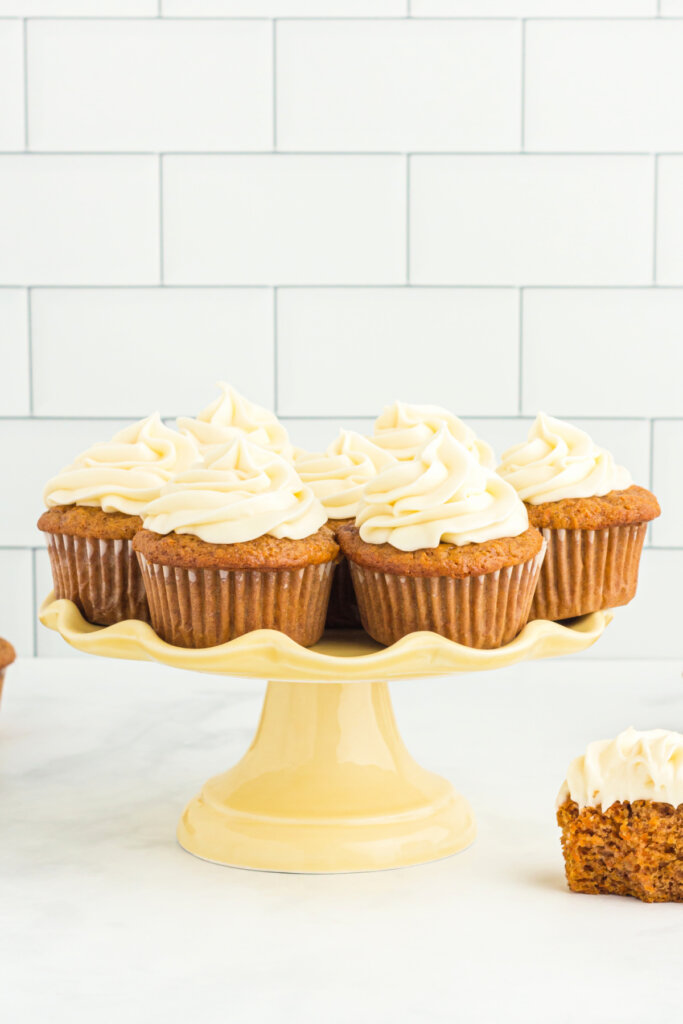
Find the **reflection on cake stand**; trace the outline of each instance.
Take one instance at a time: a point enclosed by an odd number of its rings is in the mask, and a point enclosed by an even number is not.
[[[151,661],[209,673],[269,679],[260,723],[248,752],[232,769],[209,780],[185,809],[178,827],[178,840],[185,849],[201,858],[227,865],[277,871],[308,872],[355,871],[399,867],[438,859],[462,850],[474,840],[476,827],[469,804],[446,780],[420,767],[409,754],[396,727],[387,681],[492,669],[526,660],[570,654],[590,647],[613,618],[608,610],[562,624],[539,620],[529,623],[513,642],[491,651],[466,648],[433,633],[413,633],[386,649],[361,632],[329,633],[311,649],[302,648],[282,633],[266,630],[251,633],[218,647],[197,650],[174,647],[161,640],[148,624],[133,620],[102,628],[86,622],[74,604],[50,595],[41,607],[40,621],[82,652],[108,657]]]

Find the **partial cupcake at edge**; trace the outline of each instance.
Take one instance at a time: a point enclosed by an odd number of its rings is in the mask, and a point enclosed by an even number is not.
[[[38,526],[46,532],[56,596],[71,599],[90,622],[105,625],[133,617],[146,621],[168,642],[182,646],[213,646],[260,627],[281,630],[306,647],[317,641],[325,628],[362,628],[385,646],[414,631],[429,630],[469,646],[492,649],[513,640],[530,618],[564,619],[628,602],[634,595],[646,523],[660,513],[656,499],[578,428],[540,413],[526,441],[506,451],[496,472],[494,451],[454,414],[442,408],[395,402],[376,419],[371,438],[344,429],[321,453],[296,449],[276,416],[221,383],[221,394],[194,418],[180,418],[175,432],[155,414],[84,452],[45,486],[46,505]]]

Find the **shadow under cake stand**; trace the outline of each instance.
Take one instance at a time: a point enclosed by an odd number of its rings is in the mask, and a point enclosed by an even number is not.
[[[612,619],[611,611],[596,612],[563,625],[539,619],[528,624],[512,642],[495,650],[470,649],[431,632],[414,633],[385,649],[361,632],[328,632],[313,648],[305,649],[282,633],[261,629],[214,648],[186,649],[164,643],[148,624],[133,619],[104,628],[87,622],[73,603],[50,595],[41,606],[40,621],[82,652],[106,657],[150,661],[207,673],[268,679],[261,720],[247,753],[233,768],[210,779],[184,810],[176,833],[182,847],[198,857],[229,866],[289,872],[336,872],[396,868],[446,857],[467,847],[475,839],[476,827],[470,805],[446,780],[422,768],[409,754],[396,727],[387,681],[493,669],[528,660],[571,654],[592,646]]]

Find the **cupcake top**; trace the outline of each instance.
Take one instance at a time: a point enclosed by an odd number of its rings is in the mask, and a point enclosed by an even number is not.
[[[683,803],[683,734],[661,729],[640,732],[630,727],[611,740],[601,740],[589,744],[585,754],[572,761],[556,802],[560,807],[569,796],[580,807],[601,807],[604,813],[616,801],[630,802],[645,800],[667,803],[676,807]]]
[[[397,401],[385,408],[374,424],[373,442],[400,460],[413,459],[444,424],[454,438],[467,448],[481,464],[492,469],[496,466],[493,450],[487,443],[477,438],[473,430],[455,415],[440,407],[428,405],[411,405]]]
[[[525,507],[512,487],[496,474],[482,466],[472,454],[452,436],[444,424],[413,460],[399,462],[386,468],[365,486],[356,520],[361,539],[370,544],[388,543],[403,552],[436,547],[442,542],[460,546],[520,535],[528,529],[528,517]]]
[[[219,382],[222,394],[194,418],[178,418],[177,423],[181,433],[191,436],[204,454],[206,450],[216,445],[222,445],[239,437],[245,437],[251,442],[273,451],[288,459],[292,459],[293,451],[287,431],[272,412],[246,399],[227,383]]]
[[[541,411],[530,429],[527,441],[506,450],[497,472],[514,487],[522,500],[533,505],[562,500],[603,496],[613,491],[625,490],[632,485],[631,476],[625,468],[618,466],[610,453],[593,442],[587,433],[568,423],[551,417]]]
[[[323,506],[330,519],[341,519],[355,517],[363,489],[366,483],[385,467],[396,462],[394,457],[358,433],[342,429],[337,437],[323,453],[298,452],[295,456],[294,465],[303,482],[308,484]]]
[[[310,488],[302,482],[291,464],[276,454],[248,441],[242,436],[229,443],[214,448],[202,467],[195,468],[179,474],[164,487],[159,497],[149,507],[144,518],[144,528],[158,534],[191,534],[208,543],[233,544],[250,541],[265,535],[296,540],[311,536],[327,521],[327,515]]]
[[[47,483],[43,493],[47,508],[64,505],[97,506],[105,512],[120,512],[130,515],[142,516],[148,504],[157,497],[165,483],[176,473],[185,471],[199,461],[199,453],[193,441],[163,424],[157,411],[148,417],[121,430],[110,441],[93,445]]]

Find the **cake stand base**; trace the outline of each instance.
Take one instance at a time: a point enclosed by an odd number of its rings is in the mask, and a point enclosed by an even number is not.
[[[241,761],[228,772],[210,779],[184,810],[178,829],[178,841],[188,852],[207,860],[236,867],[289,872],[346,872],[396,868],[443,858],[467,847],[475,837],[476,827],[470,807],[446,780],[423,769],[412,759],[399,735],[386,682],[346,683],[299,683],[269,682],[261,718],[253,743]]]

